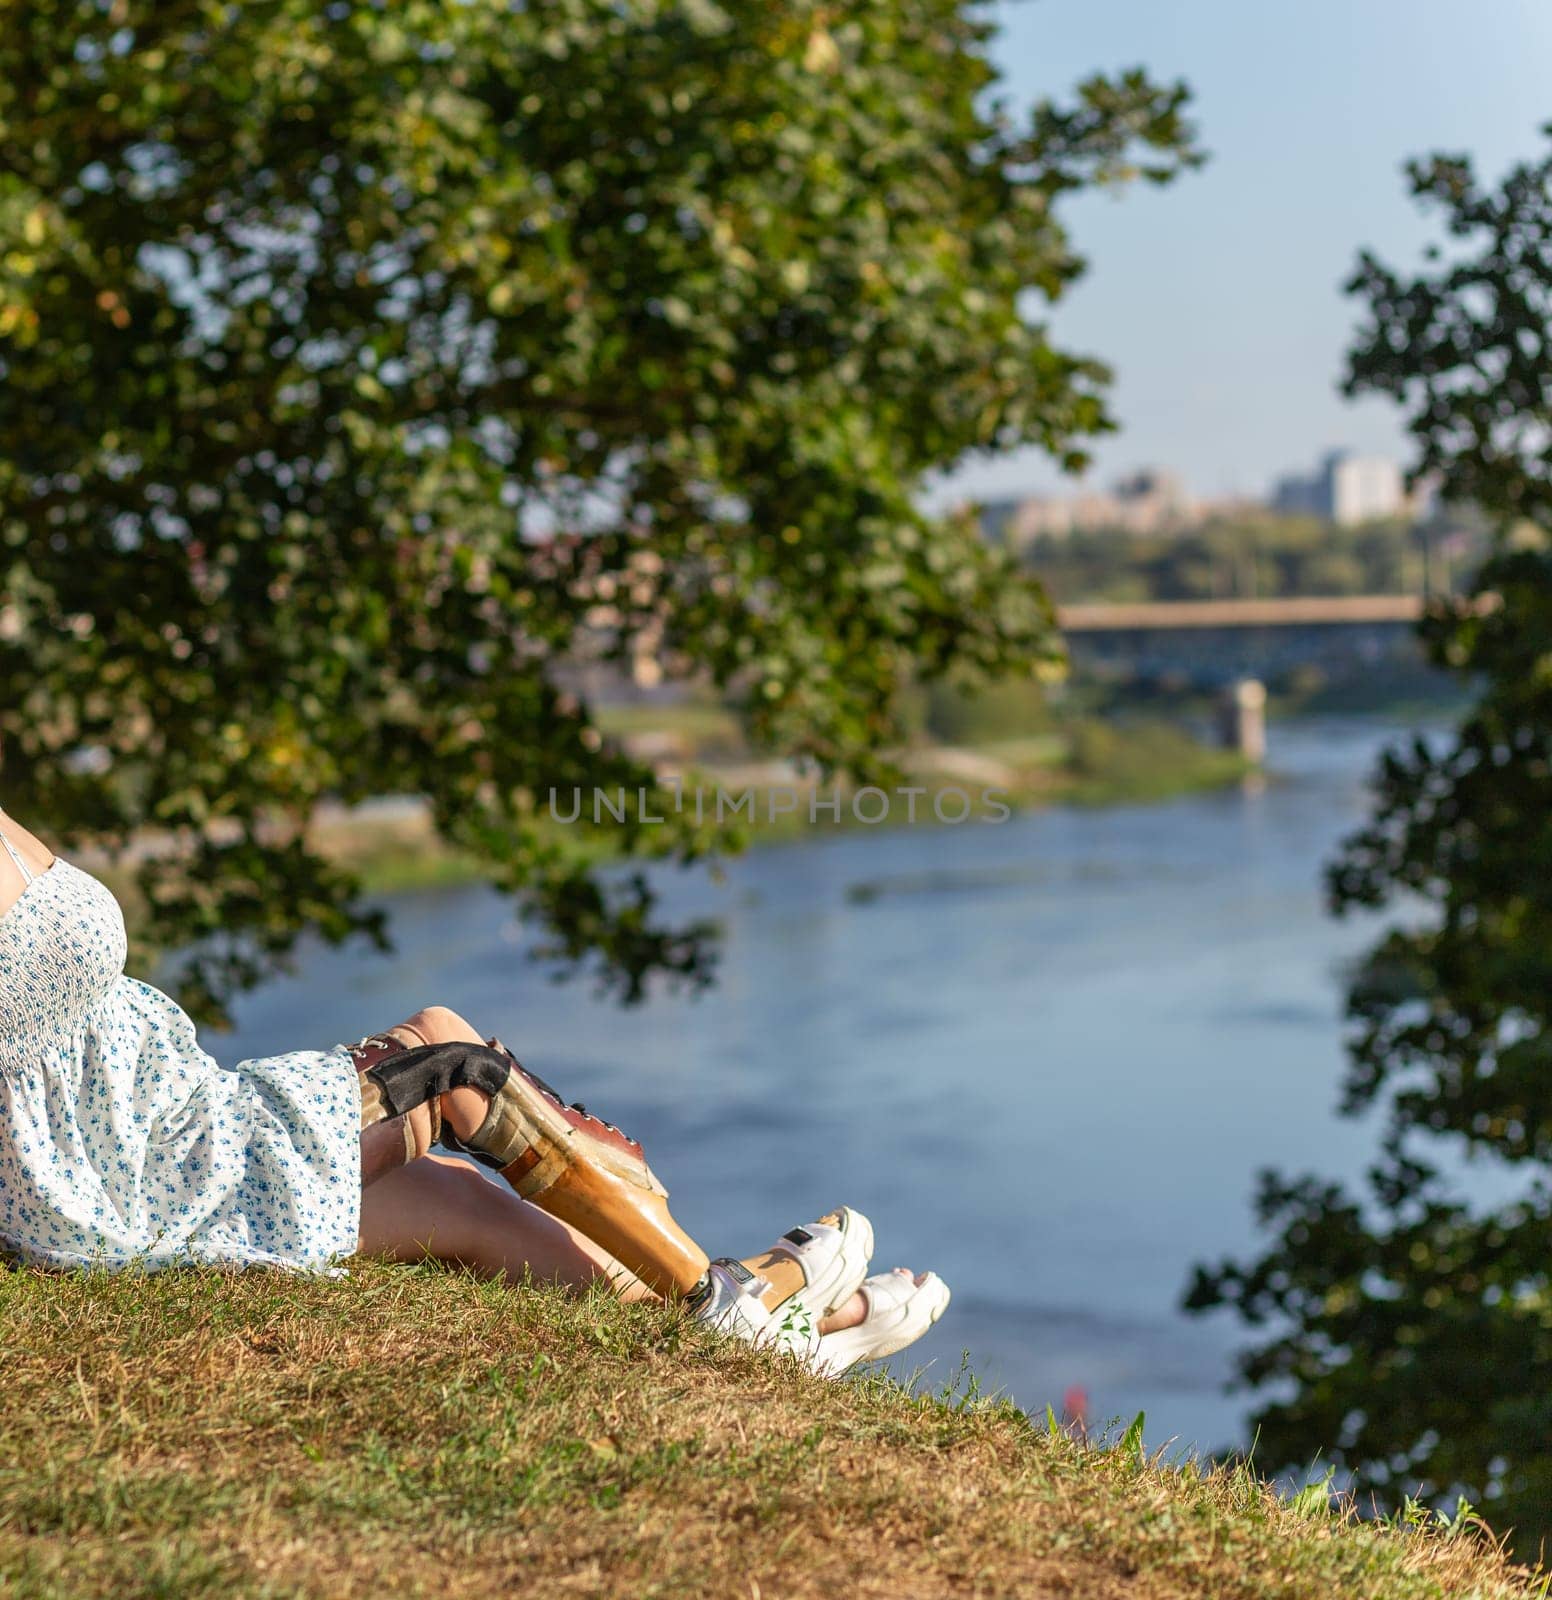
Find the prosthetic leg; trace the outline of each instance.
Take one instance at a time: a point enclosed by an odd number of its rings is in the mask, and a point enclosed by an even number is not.
[[[407,1113],[423,1105],[430,1108],[435,1136],[493,1166],[520,1196],[582,1231],[658,1292],[674,1297],[705,1290],[710,1260],[671,1217],[666,1190],[648,1167],[640,1145],[578,1105],[570,1105],[496,1041],[484,1046],[461,1042],[411,1048],[390,1035],[372,1036],[350,1048],[360,1076],[362,1107],[362,1181],[364,1187],[417,1155]],[[460,1142],[441,1120],[440,1101],[451,1089],[472,1086],[489,1097],[490,1109],[478,1131]]]
[[[410,1047],[391,1035],[371,1036],[349,1049],[361,1078],[363,1187],[415,1158],[419,1151],[408,1113],[427,1106],[435,1139],[495,1167],[521,1197],[578,1229],[665,1297],[682,1297],[696,1318],[750,1342],[775,1344],[810,1362],[818,1351],[819,1319],[845,1302],[863,1280],[872,1251],[872,1228],[863,1214],[845,1208],[783,1235],[770,1250],[739,1262],[728,1257],[712,1261],[675,1222],[667,1207],[667,1191],[648,1167],[640,1145],[578,1104],[569,1104],[494,1039],[485,1045],[462,1042]],[[457,1087],[473,1087],[489,1098],[488,1113],[475,1133],[460,1141],[442,1119],[441,1098]]]

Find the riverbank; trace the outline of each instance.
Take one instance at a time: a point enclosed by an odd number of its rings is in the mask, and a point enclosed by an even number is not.
[[[718,1341],[661,1309],[472,1282],[441,1270],[364,1265],[338,1281],[192,1271],[143,1279],[7,1273],[0,1285],[8,1380],[0,1394],[0,1576],[17,1600],[107,1593],[120,1598],[425,1595],[454,1600],[518,1592],[620,1597],[1042,1595],[1213,1600],[1439,1600],[1442,1596],[1519,1597],[1539,1593],[1529,1573],[1511,1568],[1472,1527],[1396,1532],[1327,1511],[1321,1495],[1289,1507],[1243,1467],[1203,1475],[1147,1455],[1131,1440],[1104,1451],[1080,1445],[963,1385],[948,1397],[916,1397],[884,1379],[827,1385],[772,1357]]]
[[[964,744],[924,742],[897,754],[901,786],[860,796],[855,786],[817,786],[783,763],[754,760],[737,740],[736,726],[725,713],[698,707],[641,709],[615,716],[612,730],[639,758],[659,766],[713,817],[719,801],[751,849],[841,830],[871,831],[903,826],[945,826],[1054,805],[1087,806],[1154,803],[1238,782],[1250,770],[1239,755],[1206,746],[1168,720],[1079,718],[1030,734],[987,738]],[[313,829],[313,841],[329,858],[357,874],[373,894],[456,886],[485,876],[481,861],[451,849],[436,836],[422,808],[407,801],[321,814]],[[592,799],[568,794],[554,800],[559,815],[588,808]],[[588,850],[586,831],[562,832],[557,834]]]

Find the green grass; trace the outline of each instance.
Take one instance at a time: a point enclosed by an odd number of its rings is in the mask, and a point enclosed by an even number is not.
[[[14,1600],[61,1596],[168,1597],[530,1596],[717,1597],[1069,1596],[1083,1599],[1404,1600],[1545,1596],[1545,1585],[1510,1566],[1471,1520],[1406,1530],[1361,1523],[1315,1494],[1290,1507],[1241,1465],[1207,1472],[1148,1453],[1137,1427],[1109,1450],[1084,1446],[965,1385],[941,1397],[911,1393],[883,1379],[827,1385],[780,1359],[721,1342],[661,1308],[472,1281],[441,1270],[364,1264],[337,1281],[201,1271],[140,1278],[10,1272],[0,1283],[7,1380],[0,1392],[0,1593]]]
[[[1234,752],[1206,747],[1165,721],[1142,720],[1121,724],[1087,718],[1077,724],[1067,760],[1069,783],[1064,799],[1075,804],[1153,803],[1238,781],[1249,770],[1243,758]]]

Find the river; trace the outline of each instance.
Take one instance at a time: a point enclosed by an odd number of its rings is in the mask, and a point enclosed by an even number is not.
[[[663,995],[630,1012],[596,998],[584,983],[557,985],[529,961],[506,902],[484,887],[406,896],[392,905],[396,955],[310,949],[302,977],[273,984],[239,1005],[237,1036],[208,1041],[224,1060],[363,1034],[436,1000],[501,1036],[544,1076],[641,1137],[683,1223],[716,1253],[746,1253],[838,1201],[862,1207],[876,1223],[879,1264],[933,1266],[951,1283],[955,1299],[939,1329],[894,1364],[937,1388],[953,1380],[966,1351],[983,1390],[1002,1390],[1037,1412],[1081,1386],[1092,1422],[1147,1411],[1147,1438],[1215,1447],[1242,1441],[1248,1400],[1225,1392],[1240,1331],[1229,1320],[1186,1318],[1177,1307],[1192,1262],[1254,1247],[1250,1202],[1256,1171],[1266,1165],[1351,1177],[1373,1156],[1375,1130],[1334,1115],[1342,1067],[1341,968],[1373,937],[1373,922],[1333,920],[1322,907],[1321,866],[1364,813],[1366,775],[1393,728],[1334,719],[1273,725],[1268,783],[1150,806],[1032,812],[1002,824],[831,834],[757,852],[732,865],[723,884],[681,874],[665,879],[666,903],[678,913],[716,913],[726,928],[720,985],[704,998]]]

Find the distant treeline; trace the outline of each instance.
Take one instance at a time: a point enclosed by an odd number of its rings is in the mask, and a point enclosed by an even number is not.
[[[1035,538],[1021,556],[1057,601],[1066,603],[1436,592],[1463,588],[1489,550],[1487,527],[1466,514],[1439,515],[1422,525],[1409,521],[1380,522],[1344,529],[1312,517],[1245,513],[1206,523],[1190,532],[1146,535],[1117,530]]]

